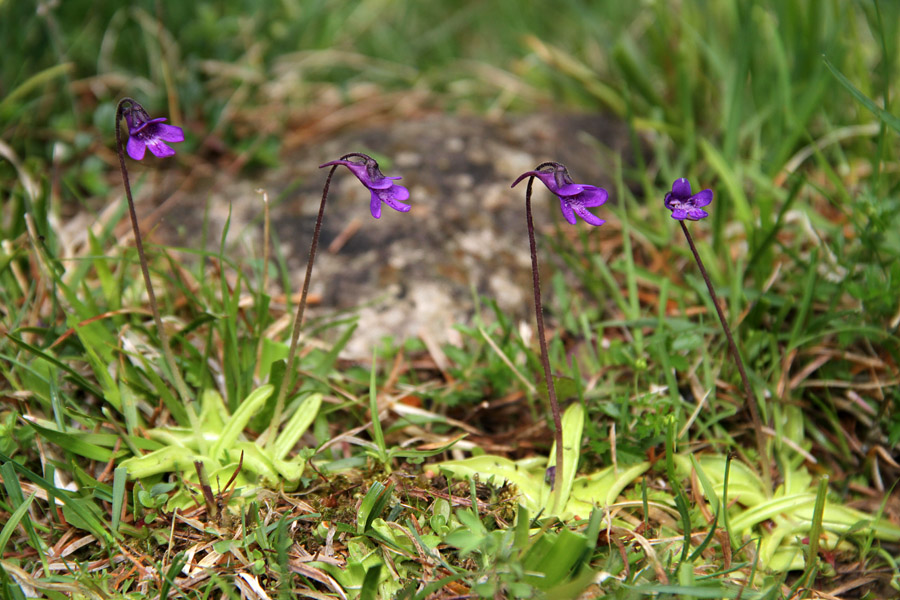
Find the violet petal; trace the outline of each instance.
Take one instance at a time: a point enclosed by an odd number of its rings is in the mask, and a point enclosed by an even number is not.
[[[578,199],[582,206],[589,207],[595,207],[603,205],[608,200],[608,194],[606,190],[594,186],[584,185],[584,190],[580,195]]]
[[[183,142],[185,138],[183,130],[181,127],[174,126],[160,123],[156,127],[155,136],[164,141],[169,142]]]
[[[678,178],[673,184],[672,189],[672,193],[676,198],[685,199],[689,198],[691,195],[691,187],[689,181],[685,178]]]
[[[156,156],[162,158],[175,155],[175,151],[160,139],[155,137],[153,137],[145,142],[146,147]]]
[[[560,206],[562,213],[564,217],[569,223],[574,225],[577,221],[576,218],[575,213],[571,205],[564,198],[560,197]]]
[[[708,189],[705,189],[695,195],[691,198],[691,203],[694,207],[699,208],[707,205],[711,203],[713,196],[712,190]]]
[[[126,147],[128,155],[134,160],[141,161],[145,155],[146,147],[144,143],[132,135],[128,140]]]
[[[371,195],[370,204],[370,210],[371,214],[375,219],[379,219],[381,215],[381,198],[375,189],[370,190]]]
[[[586,222],[594,226],[599,226],[604,224],[605,220],[601,219],[592,213],[582,206],[583,207],[575,207],[574,212],[579,216]]]

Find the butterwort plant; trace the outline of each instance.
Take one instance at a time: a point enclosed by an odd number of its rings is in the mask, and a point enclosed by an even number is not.
[[[398,176],[388,177],[382,173],[377,162],[370,156],[360,153],[349,153],[336,160],[322,164],[319,168],[331,167],[326,179],[312,238],[307,266],[299,303],[292,329],[292,333],[285,374],[277,396],[272,420],[268,434],[269,443],[273,443],[282,414],[287,393],[292,386],[293,372],[312,271],[317,251],[326,203],[332,178],[338,167],[343,166],[348,168],[370,192],[370,212],[374,218],[379,219],[382,213],[382,203],[399,212],[408,212],[412,206],[403,202],[409,198],[409,192],[407,188],[394,182],[402,178]]]
[[[758,451],[767,488],[771,488],[771,466],[767,457],[764,434],[756,400],[739,351],[718,299],[710,278],[701,259],[685,221],[699,221],[707,217],[708,213],[703,208],[711,204],[713,197],[712,189],[705,189],[693,195],[689,180],[680,177],[673,183],[672,188],[664,197],[664,206],[671,211],[671,217],[679,222],[708,290],[728,342],[730,352],[738,368],[742,381],[744,392],[753,423]]]
[[[555,484],[563,481],[563,447],[561,414],[552,378],[544,326],[540,287],[540,283],[531,199],[534,179],[538,179],[558,198],[563,216],[571,224],[576,224],[578,217],[594,227],[606,223],[587,209],[600,206],[605,203],[609,192],[596,186],[574,183],[564,165],[556,162],[546,162],[537,166],[534,170],[523,173],[511,184],[513,188],[524,179],[528,178],[525,201],[527,227],[529,239],[532,269],[535,310],[542,364],[555,431],[555,467],[548,468],[547,479],[559,505],[564,486]]]
[[[115,125],[117,151],[137,250],[151,310],[158,333],[163,354],[178,393],[185,406],[194,426],[195,415],[191,405],[191,396],[178,368],[170,345],[170,341],[162,322],[150,274],[132,194],[125,157],[125,151],[133,159],[139,161],[144,158],[148,148],[154,156],[161,158],[173,156],[176,151],[168,144],[184,141],[184,133],[181,127],[165,124],[166,118],[151,118],[142,105],[133,99],[127,97],[120,100],[117,106]],[[123,147],[120,124],[124,118],[128,129],[128,143]]]

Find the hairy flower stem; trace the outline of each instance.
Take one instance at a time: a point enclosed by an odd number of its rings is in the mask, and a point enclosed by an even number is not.
[[[533,176],[528,179],[526,194],[526,213],[529,238],[533,280],[535,310],[541,354],[541,360],[555,429],[554,433],[556,445],[556,468],[551,480],[551,488],[557,499],[561,498],[563,475],[563,446],[561,416],[551,372],[543,318],[536,244],[531,203],[532,190],[534,178]],[[556,506],[556,510],[562,510],[561,506]]]
[[[284,408],[284,404],[288,391],[292,388],[294,367],[306,304],[313,266],[317,251],[326,203],[331,181],[334,173],[339,165],[334,165],[329,171],[323,190],[321,201],[315,225],[310,248],[308,262],[300,299],[292,331],[291,342],[287,359],[286,370],[276,399],[274,411],[267,434],[267,448],[271,447],[274,442]]]
[[[124,110],[126,103],[133,106],[138,104],[132,99],[126,97],[119,101],[116,112],[116,122],[115,126],[117,149],[135,241],[135,243],[152,313],[158,333],[163,354],[168,367],[174,380],[175,387],[186,409],[192,425],[196,431],[199,424],[193,406],[191,394],[183,379],[172,352],[169,339],[161,319],[145,253],[124,156],[124,150],[121,137],[120,124],[124,116]]]
[[[702,262],[691,235],[683,220],[679,222],[693,254],[709,292],[728,342],[730,351],[737,366],[742,380],[746,401],[751,413],[758,451],[762,464],[767,493],[771,492],[772,476],[770,462],[767,455],[764,433],[762,429],[762,423],[753,391],[742,360],[728,324],[719,303],[718,298],[708,274]]]

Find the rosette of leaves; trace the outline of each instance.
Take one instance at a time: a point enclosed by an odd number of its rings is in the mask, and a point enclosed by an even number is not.
[[[284,484],[288,488],[298,486],[309,454],[302,452],[291,458],[286,458],[316,417],[322,401],[322,393],[311,393],[302,399],[271,445],[264,447],[256,442],[245,439],[243,432],[252,418],[263,409],[275,388],[268,383],[251,392],[233,414],[229,414],[222,397],[215,390],[206,390],[202,395],[198,429],[166,427],[148,430],[147,437],[160,444],[159,448],[143,455],[130,458],[120,463],[132,478],[142,480],[169,472],[184,472],[189,480],[197,480],[195,464],[200,462],[211,484],[228,481],[240,466],[234,482],[237,487],[256,484],[260,479],[268,485]],[[178,504],[181,498],[177,494],[172,501]]]
[[[516,462],[504,457],[485,455],[443,462],[438,465],[448,476],[460,479],[478,478],[481,482],[508,483],[516,486],[520,503],[531,512],[566,520],[576,517],[583,519],[589,518],[595,506],[607,506],[615,502],[622,491],[649,468],[649,463],[641,462],[619,470],[609,467],[588,475],[576,476],[584,421],[584,408],[579,404],[573,404],[565,411],[562,420],[563,458],[563,478],[556,484],[562,486],[558,501],[545,477],[545,472],[555,464],[555,443],[546,462],[532,459]]]

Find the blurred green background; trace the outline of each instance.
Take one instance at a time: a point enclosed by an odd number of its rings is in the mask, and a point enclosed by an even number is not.
[[[776,273],[775,255],[788,256],[801,274],[823,261],[820,271],[847,274],[832,283],[866,308],[853,317],[890,325],[900,290],[900,250],[896,118],[890,116],[896,78],[900,3],[870,0],[594,1],[563,0],[551,5],[510,0],[417,2],[284,0],[280,2],[44,2],[6,0],[0,4],[0,38],[7,53],[0,65],[0,137],[6,161],[0,161],[7,238],[23,232],[22,212],[46,213],[47,205],[91,208],[119,197],[113,125],[115,101],[126,95],[139,99],[151,113],[186,127],[188,140],[164,167],[181,169],[240,156],[245,169],[275,167],[283,157],[285,137],[296,127],[313,123],[342,107],[369,102],[385,93],[407,98],[422,109],[481,114],[547,110],[614,114],[626,123],[639,151],[608,166],[621,171],[622,189],[612,192],[624,201],[659,198],[675,178],[685,176],[716,192],[717,207],[709,221],[714,247],[721,255],[727,224],[739,223],[746,233],[746,264],[727,265],[713,276],[741,279],[760,290]],[[784,231],[796,208],[802,209],[824,247],[810,259],[806,233]],[[667,217],[660,214],[642,235],[659,246],[672,240]],[[23,172],[52,192],[29,197]],[[747,324],[762,324],[767,309],[758,303]],[[823,301],[839,297],[820,286]],[[804,293],[788,286],[786,298]],[[342,126],[365,126],[363,119]]]
[[[254,149],[253,161],[266,165],[278,161],[279,139],[295,118],[322,103],[353,103],[369,88],[429,94],[433,106],[450,111],[500,112],[545,109],[610,112],[631,120],[640,132],[652,134],[659,150],[641,179],[663,172],[666,184],[689,168],[718,160],[746,162],[753,175],[772,180],[798,148],[838,127],[874,121],[831,76],[822,58],[826,57],[869,97],[884,97],[897,67],[898,2],[828,0],[642,1],[638,2],[562,0],[551,5],[514,0],[407,2],[384,0],[286,0],[279,2],[205,1],[114,2],[6,0],[0,4],[0,34],[5,54],[0,70],[0,137],[23,159],[43,165],[53,162],[67,175],[66,197],[105,192],[101,171],[110,165],[114,102],[127,94],[192,131],[189,141],[202,156]],[[876,161],[884,149],[864,141],[858,156]],[[3,166],[2,178],[11,181],[11,168]]]
[[[659,198],[675,178],[685,176],[715,190],[718,205],[709,222],[715,249],[721,253],[726,224],[738,222],[747,234],[747,264],[727,267],[726,276],[740,269],[758,289],[774,276],[776,251],[801,266],[827,259],[823,269],[849,275],[836,283],[866,308],[855,316],[881,323],[893,316],[900,287],[900,250],[896,118],[890,116],[896,78],[900,3],[871,0],[593,1],[562,0],[551,5],[512,0],[416,2],[322,0],[157,2],[8,1],[0,2],[0,38],[6,53],[0,65],[0,132],[5,236],[12,238],[24,231],[22,213],[46,214],[47,205],[95,208],[118,196],[113,121],[115,102],[125,94],[139,99],[151,113],[186,127],[188,140],[164,167],[183,169],[239,156],[244,169],[275,167],[283,157],[285,137],[296,127],[316,122],[339,108],[395,94],[422,109],[494,115],[510,112],[548,110],[613,114],[626,123],[639,151],[608,166],[610,172],[621,170],[622,189],[612,192],[623,199]],[[783,240],[784,229],[794,209],[803,209],[825,249],[807,262],[806,234]],[[659,246],[667,244],[672,234],[662,214],[643,235]],[[25,173],[51,192],[29,195]],[[365,125],[363,117],[342,126]]]

